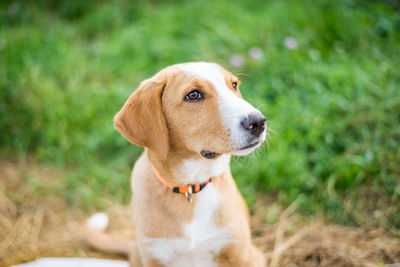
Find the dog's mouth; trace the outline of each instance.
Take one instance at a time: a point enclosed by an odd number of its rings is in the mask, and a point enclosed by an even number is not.
[[[213,159],[220,155],[219,153],[208,151],[206,150],[202,150],[200,153],[204,158],[209,159]]]
[[[251,148],[256,146],[261,142],[258,141],[253,143],[252,143],[243,147],[239,148],[239,150],[243,150]]]
[[[213,159],[218,157],[222,154],[220,153],[214,152],[206,150],[202,150],[200,153],[204,158],[209,159]],[[252,148],[255,147],[261,143],[261,141],[257,141],[257,142],[252,143],[248,145],[242,147],[236,150],[237,151],[244,151]]]
[[[259,146],[260,146],[263,141],[264,140],[261,140],[254,142],[248,145],[242,147],[233,152],[232,154],[238,156],[244,156],[250,154],[255,149]]]

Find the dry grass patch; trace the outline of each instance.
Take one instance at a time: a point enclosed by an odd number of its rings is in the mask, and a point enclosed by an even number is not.
[[[83,241],[83,225],[91,212],[86,213],[76,208],[70,208],[60,196],[44,193],[39,190],[34,190],[31,185],[26,185],[26,174],[33,174],[42,181],[47,181],[49,188],[59,186],[62,180],[60,174],[51,169],[33,166],[23,166],[7,161],[1,161],[0,169],[0,266],[7,266],[33,260],[42,257],[93,257],[123,259],[122,256],[105,254],[90,249]],[[254,242],[265,252],[271,267],[282,266],[376,266],[400,262],[400,239],[382,229],[370,228],[357,228],[334,225],[327,225],[318,221],[311,223],[300,222],[295,219],[296,209],[294,204],[281,213],[279,222],[272,225],[266,223],[265,203],[258,203],[255,208],[255,213],[252,218],[252,222],[255,235]],[[134,238],[134,230],[131,224],[131,214],[129,208],[114,204],[107,212],[110,217],[110,225],[107,231],[120,238]]]

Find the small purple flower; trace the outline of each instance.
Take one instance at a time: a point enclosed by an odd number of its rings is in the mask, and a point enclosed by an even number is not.
[[[258,60],[262,58],[264,53],[263,52],[261,48],[257,47],[252,47],[251,49],[250,47],[249,53],[250,57],[254,59]]]
[[[20,7],[20,3],[17,1],[15,1],[11,3],[8,8],[7,13],[9,17],[13,16],[19,11]]]
[[[297,40],[293,37],[286,37],[284,41],[284,44],[288,49],[293,50],[297,49],[298,45]]]
[[[229,60],[232,66],[233,65],[235,67],[239,67],[244,65],[245,61],[244,57],[238,54],[233,54],[230,58],[230,60]]]

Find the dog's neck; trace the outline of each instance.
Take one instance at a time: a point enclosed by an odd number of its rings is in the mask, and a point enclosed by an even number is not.
[[[224,154],[217,158],[213,159],[205,159],[200,154],[188,152],[174,151],[170,151],[166,159],[162,159],[158,154],[153,151],[146,149],[147,156],[150,162],[157,170],[163,178],[165,180],[172,185],[177,186],[187,184],[205,183],[210,178],[220,175],[229,168],[230,158],[230,154]]]

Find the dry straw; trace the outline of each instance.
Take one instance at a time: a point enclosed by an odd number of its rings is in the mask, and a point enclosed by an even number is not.
[[[335,225],[326,225],[319,221],[311,223],[300,222],[296,218],[296,202],[281,212],[279,222],[272,225],[266,223],[267,216],[266,207],[272,204],[267,201],[260,201],[255,207],[252,221],[254,232],[254,241],[265,253],[269,266],[376,266],[400,262],[400,239],[378,228],[354,228]],[[35,196],[25,184],[23,177],[15,164],[0,161],[0,192],[8,192],[0,194],[0,266],[7,266],[33,260],[42,257],[92,257],[124,259],[120,256],[103,254],[88,248],[82,239],[82,232],[85,220],[91,214],[86,214],[79,210],[70,208],[60,197],[51,196],[49,197]],[[134,238],[134,230],[131,224],[132,217],[129,207],[123,207],[116,205],[107,211],[111,219],[108,231],[113,235],[120,238]],[[55,179],[56,173],[35,169],[27,169],[28,173],[35,171],[37,177],[44,177],[50,175]]]

